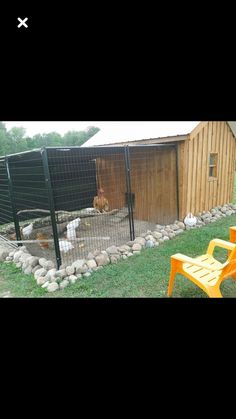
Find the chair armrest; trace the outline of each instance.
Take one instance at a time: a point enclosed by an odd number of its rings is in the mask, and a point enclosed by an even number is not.
[[[182,254],[176,254],[170,257],[173,259],[179,261],[183,263],[188,263],[192,265],[196,266],[212,271],[212,272],[215,271],[219,270],[219,267],[215,268],[211,265],[200,261],[196,259],[186,256]]]
[[[219,239],[214,239],[210,241],[207,251],[207,255],[208,254],[212,256],[212,255],[214,251],[215,247],[220,247],[231,251],[235,249],[236,245],[230,242]]]

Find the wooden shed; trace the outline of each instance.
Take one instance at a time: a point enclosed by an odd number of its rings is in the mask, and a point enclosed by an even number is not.
[[[201,211],[207,211],[216,206],[232,202],[234,181],[236,149],[235,134],[227,121],[204,121],[197,124],[191,132],[180,135],[131,141],[122,141],[110,144],[110,146],[122,146],[129,145],[130,159],[131,188],[134,202],[134,218],[142,220],[146,220],[164,224],[173,222],[176,218],[183,219],[188,212],[195,214]],[[112,207],[116,207],[117,201],[125,203],[125,183],[124,179],[125,173],[117,155],[115,159],[111,156],[100,157],[97,161],[97,171],[98,183],[105,189],[107,197]],[[119,181],[114,184],[111,179],[118,176]],[[124,158],[121,153],[120,159]],[[140,147],[145,145],[149,147]]]

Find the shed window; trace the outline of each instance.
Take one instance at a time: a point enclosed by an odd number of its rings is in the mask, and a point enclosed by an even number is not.
[[[215,178],[217,177],[217,168],[218,158],[218,154],[216,153],[210,153],[209,160],[209,177],[212,178],[212,177]]]

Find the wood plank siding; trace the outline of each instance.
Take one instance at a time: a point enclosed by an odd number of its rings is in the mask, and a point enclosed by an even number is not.
[[[224,121],[210,121],[200,123],[198,127],[190,134],[188,139],[183,143],[184,150],[180,151],[185,157],[183,160],[183,167],[179,168],[183,180],[179,184],[181,200],[180,213],[180,218],[182,218],[189,212],[195,213],[209,210],[215,206],[232,202],[233,198],[233,189],[235,165],[236,141],[234,136],[228,124]],[[209,176],[210,154],[217,155],[216,162],[216,176]]]

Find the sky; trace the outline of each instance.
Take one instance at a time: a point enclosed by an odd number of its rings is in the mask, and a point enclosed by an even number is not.
[[[8,131],[13,127],[22,127],[26,128],[26,136],[32,136],[41,133],[41,134],[56,131],[62,135],[69,131],[77,131],[84,130],[90,126],[94,126],[98,127],[102,130],[85,144],[89,146],[129,140],[152,138],[157,138],[163,136],[186,134],[190,132],[198,123],[198,121],[152,121],[3,121]]]

